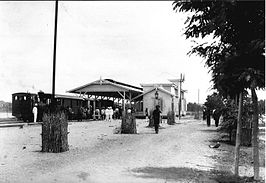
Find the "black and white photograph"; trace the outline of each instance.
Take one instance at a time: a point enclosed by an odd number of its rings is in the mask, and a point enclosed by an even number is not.
[[[218,1],[214,0],[126,1],[46,0],[48,1],[0,1],[0,183],[131,183],[265,183],[265,0],[250,1],[240,0]]]

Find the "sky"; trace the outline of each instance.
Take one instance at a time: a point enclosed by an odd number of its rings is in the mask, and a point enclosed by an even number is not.
[[[66,91],[102,78],[108,78],[138,86],[142,83],[164,83],[171,79],[178,79],[182,72],[185,76],[185,80],[182,86],[187,91],[185,95],[188,102],[198,102],[198,92],[200,103],[204,103],[207,95],[212,93],[211,75],[205,66],[203,58],[193,55],[187,55],[194,44],[191,40],[186,40],[183,34],[185,29],[184,23],[187,15],[173,11],[172,2],[168,1],[106,1],[76,1],[59,2],[58,19],[56,71],[56,82],[55,93],[64,95]],[[41,90],[48,93],[52,92],[53,37],[54,33],[54,11],[55,3],[50,1],[28,2],[24,1],[12,2],[5,1],[0,3],[0,100],[11,102],[11,93],[22,92],[30,92],[35,93]]]

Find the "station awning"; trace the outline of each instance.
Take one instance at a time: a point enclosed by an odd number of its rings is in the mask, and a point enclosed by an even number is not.
[[[90,95],[105,97],[112,97],[120,99],[125,99],[130,100],[143,93],[143,92],[142,88],[123,83],[121,82],[115,81],[111,79],[101,79],[73,89],[66,92],[80,94],[91,96]]]

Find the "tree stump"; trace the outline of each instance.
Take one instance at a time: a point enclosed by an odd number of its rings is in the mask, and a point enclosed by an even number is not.
[[[136,119],[134,115],[130,114],[127,114],[123,116],[122,120],[121,129],[121,133],[126,134],[135,134],[137,133],[136,124]]]
[[[43,118],[42,131],[42,152],[54,152],[52,153],[64,152],[68,150],[69,149],[68,144],[68,124],[67,119],[65,113],[61,112],[57,112],[59,113],[44,114]]]
[[[169,111],[167,114],[167,124],[170,125],[174,125],[175,123],[175,115],[174,111]]]

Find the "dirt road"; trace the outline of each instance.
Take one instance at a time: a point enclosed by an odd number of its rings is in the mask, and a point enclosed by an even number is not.
[[[104,121],[82,122],[74,122],[69,124],[69,140],[70,150],[63,153],[41,153],[41,126],[29,126],[22,128],[6,128],[0,129],[0,182],[19,182],[23,183],[30,182],[63,182],[61,183],[74,182],[107,183],[123,183],[127,182],[132,183],[138,182],[142,183],[189,182],[217,182],[213,177],[211,172],[215,171],[226,170],[229,175],[230,170],[230,166],[219,164],[214,157],[219,157],[224,154],[222,148],[216,149],[209,148],[210,141],[217,135],[216,128],[213,126],[207,128],[205,122],[191,119],[183,119],[175,125],[170,126],[164,123],[162,125],[159,134],[155,134],[153,129],[146,127],[147,123],[143,120],[137,120],[137,126],[138,134],[114,134],[113,132],[116,127],[120,126],[120,121],[116,121],[108,122]]]

